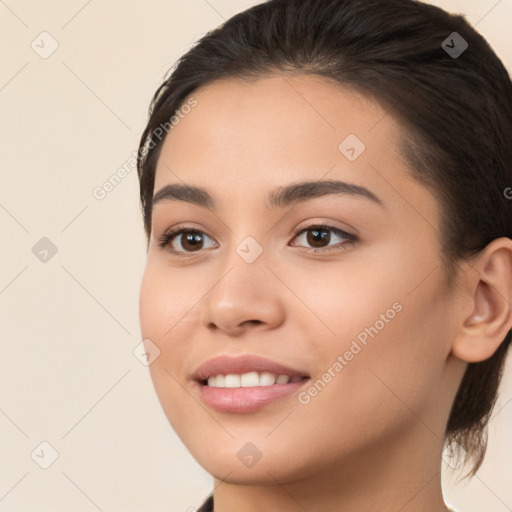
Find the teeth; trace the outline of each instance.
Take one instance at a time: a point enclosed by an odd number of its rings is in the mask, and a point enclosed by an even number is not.
[[[241,375],[229,374],[225,376],[225,382],[224,387],[230,388],[239,387],[241,386]]]
[[[300,377],[290,377],[286,375],[278,375],[267,372],[257,373],[259,372],[249,372],[241,375],[233,374],[212,376],[207,379],[208,386],[213,387],[221,387],[228,388],[245,387],[268,386],[276,384],[285,384],[289,382],[297,382],[303,379]]]
[[[265,386],[274,385],[276,380],[276,376],[274,374],[267,372],[263,372],[259,377],[259,385],[261,386]]]
[[[260,378],[257,372],[250,372],[240,376],[240,387],[246,387],[259,386],[260,382]]]

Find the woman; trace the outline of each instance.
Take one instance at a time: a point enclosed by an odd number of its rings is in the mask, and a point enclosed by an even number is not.
[[[441,454],[448,445],[475,475],[485,455],[487,423],[493,407],[511,337],[512,249],[512,212],[509,200],[512,181],[512,86],[506,70],[483,38],[461,17],[413,0],[271,0],[240,13],[206,35],[186,53],[155,94],[140,145],[138,168],[148,255],[140,293],[140,326],[148,350],[156,346],[161,354],[150,366],[152,381],[167,418],[195,459],[214,477],[215,491],[199,510],[233,511],[446,512],[441,483]]]

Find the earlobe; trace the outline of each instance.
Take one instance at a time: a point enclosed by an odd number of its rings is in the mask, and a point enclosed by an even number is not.
[[[511,306],[512,290],[512,240],[504,237],[492,241],[480,254],[468,275],[468,298],[471,302],[471,313],[462,321],[452,347],[452,353],[457,357],[467,362],[481,362],[491,357],[501,344],[508,332],[512,327],[512,310]]]

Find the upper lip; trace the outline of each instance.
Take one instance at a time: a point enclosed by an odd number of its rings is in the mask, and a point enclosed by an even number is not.
[[[279,375],[283,375],[305,377],[309,377],[306,373],[300,370],[291,368],[270,359],[255,355],[247,354],[248,355],[236,356],[220,355],[210,359],[198,367],[192,376],[193,380],[203,381],[212,376],[223,374],[242,374],[250,372],[267,372]]]

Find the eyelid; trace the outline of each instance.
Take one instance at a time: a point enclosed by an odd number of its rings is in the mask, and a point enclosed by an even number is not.
[[[311,220],[311,218],[304,222],[308,222],[301,227],[296,228],[297,230],[319,226],[323,226],[327,227],[331,229],[337,229],[343,231],[349,235],[356,237],[359,237],[360,231],[356,228],[349,224],[329,217],[313,217]]]

